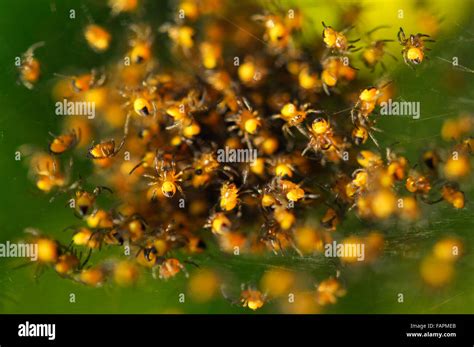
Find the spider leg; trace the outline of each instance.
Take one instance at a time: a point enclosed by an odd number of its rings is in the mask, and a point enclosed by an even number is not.
[[[378,142],[370,131],[368,132],[370,137],[374,143],[378,148],[380,147],[378,143]]]

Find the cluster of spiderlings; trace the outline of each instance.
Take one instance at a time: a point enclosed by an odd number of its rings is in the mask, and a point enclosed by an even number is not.
[[[34,152],[29,159],[31,175],[39,189],[47,193],[69,196],[69,205],[84,225],[74,228],[71,245],[66,246],[48,237],[35,233],[39,248],[39,262],[53,267],[60,275],[91,286],[98,286],[109,280],[122,285],[134,284],[146,267],[153,276],[164,280],[198,271],[190,281],[191,294],[200,300],[221,285],[223,297],[253,310],[261,308],[268,299],[295,293],[301,299],[287,311],[307,312],[335,302],[347,292],[338,274],[325,279],[317,279],[311,293],[296,284],[301,282],[291,271],[271,270],[265,273],[259,286],[243,286],[240,294],[227,294],[235,290],[222,283],[223,277],[211,270],[196,270],[193,256],[206,250],[212,242],[223,252],[236,255],[274,253],[278,255],[323,253],[324,245],[332,242],[339,224],[350,214],[375,222],[393,219],[418,220],[423,205],[444,200],[458,210],[464,207],[464,195],[457,183],[470,174],[470,156],[473,143],[465,129],[473,128],[473,118],[468,115],[445,124],[442,131],[445,139],[455,138],[457,144],[451,149],[431,151],[422,154],[422,166],[410,165],[406,158],[389,149],[380,149],[374,133],[378,107],[395,94],[394,84],[388,78],[360,79],[355,64],[362,63],[374,71],[386,58],[385,45],[401,45],[403,61],[412,66],[425,63],[427,35],[419,34],[407,36],[401,28],[396,39],[373,40],[366,46],[354,36],[350,27],[337,29],[320,20],[323,40],[306,47],[299,38],[305,18],[297,9],[254,10],[261,13],[250,18],[219,1],[182,0],[177,4],[175,21],[163,24],[139,21],[128,26],[127,47],[119,58],[108,65],[76,76],[60,77],[52,93],[57,101],[94,103],[98,118],[92,121],[82,116],[66,118],[63,135],[53,137],[48,150]],[[33,88],[40,77],[40,63],[34,53],[43,43],[32,45],[24,55],[19,77],[26,87]],[[98,53],[106,51],[114,37],[105,27],[93,23],[84,29],[85,44]],[[384,233],[373,232],[364,237],[348,237],[341,242],[366,244],[365,262],[372,262],[383,252]],[[123,260],[91,263],[90,254],[114,246],[126,249]],[[90,177],[80,176],[67,156],[73,151],[89,158],[95,168]],[[112,13],[133,12],[141,5],[136,1],[110,1]],[[165,41],[171,44],[170,53],[177,64],[163,67],[156,53],[166,47]],[[96,200],[103,193],[116,201],[111,208],[100,207]],[[355,263],[354,257],[343,257],[342,262]],[[320,221],[315,224],[310,217],[318,214]],[[371,38],[376,30],[371,30],[366,37]]]

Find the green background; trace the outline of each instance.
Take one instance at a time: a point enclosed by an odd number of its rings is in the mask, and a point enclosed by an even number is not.
[[[114,42],[110,51],[101,56],[88,49],[80,31],[88,22],[78,1],[31,1],[1,0],[0,5],[0,159],[1,165],[0,196],[0,242],[22,238],[25,227],[35,227],[64,241],[69,236],[60,230],[76,222],[62,200],[51,203],[28,181],[25,163],[13,160],[15,151],[24,143],[46,146],[49,131],[58,131],[60,123],[55,114],[50,92],[54,83],[53,72],[85,71],[117,57],[128,17],[110,18],[105,2],[87,1],[87,7],[95,20],[113,28]],[[473,248],[474,244],[473,191],[471,181],[465,188],[468,201],[464,210],[456,211],[444,204],[427,207],[427,217],[417,225],[391,225],[386,232],[387,252],[375,266],[341,269],[349,293],[337,303],[325,311],[334,313],[472,313],[474,309]],[[443,143],[439,135],[443,119],[456,116],[462,111],[472,111],[474,103],[474,77],[472,73],[456,71],[448,64],[435,57],[459,57],[460,64],[473,68],[474,20],[472,2],[442,2],[437,2],[445,31],[440,34],[427,67],[414,71],[402,64],[397,65],[393,78],[401,98],[421,102],[421,119],[382,117],[378,125],[385,132],[378,136],[382,147],[398,142],[395,148],[404,152],[411,162],[417,162],[419,150]],[[166,282],[145,278],[134,288],[118,288],[110,284],[96,290],[62,279],[49,270],[35,283],[31,268],[13,269],[14,260],[0,258],[0,312],[11,313],[155,313],[176,311],[194,313],[238,313],[251,311],[230,305],[220,296],[207,304],[178,303],[178,293],[186,292],[186,279],[182,276]],[[268,255],[263,258],[224,256],[212,248],[209,253],[195,258],[200,265],[226,269],[243,283],[258,282],[265,269],[282,266],[305,272],[320,280],[334,273],[335,267],[321,256],[299,258]],[[434,291],[422,284],[418,271],[421,258],[428,253],[435,242],[446,235],[457,235],[463,239],[467,254],[456,264],[456,278],[448,287]],[[36,52],[42,62],[44,79],[31,91],[17,84],[17,72],[14,66],[14,59],[36,41],[46,41],[46,45]],[[169,18],[170,6],[155,2],[147,7],[147,16],[157,27]],[[310,7],[307,1],[302,1],[301,6],[308,6],[307,13],[316,18],[314,22],[333,16],[334,10],[321,1],[310,2],[317,8]],[[352,218],[340,226],[345,234],[364,232],[371,228]],[[455,19],[442,11],[450,6],[461,6],[463,15],[456,14]],[[383,8],[373,10],[374,1],[363,2],[384,20]],[[260,312],[277,312],[275,304],[269,303]],[[405,293],[405,303],[397,303],[397,293]],[[415,250],[411,258],[402,256],[402,250]],[[68,19],[70,8],[76,9],[76,20]],[[389,33],[393,38],[397,30],[396,20],[391,18],[395,25]],[[69,293],[76,294],[76,304],[69,303]]]

